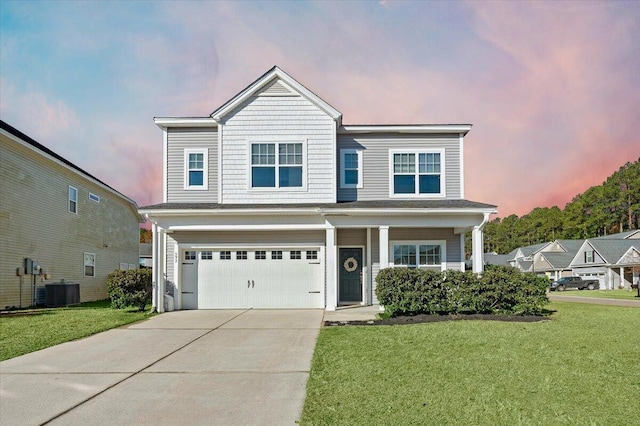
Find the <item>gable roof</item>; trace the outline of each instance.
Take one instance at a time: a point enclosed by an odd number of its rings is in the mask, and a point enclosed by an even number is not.
[[[584,241],[585,240],[555,240],[565,251],[566,253],[570,253],[573,255],[575,255],[582,245]]]
[[[574,253],[554,252],[544,252],[540,254],[549,264],[553,269],[568,269],[571,262],[575,256],[575,251]]]
[[[591,238],[592,240],[607,239],[636,239],[640,238],[640,230],[629,230],[631,231],[627,231],[619,233],[613,234],[597,237]]]
[[[139,222],[144,222],[144,218],[137,213],[138,206],[136,202],[116,190],[99,179],[79,167],[68,160],[49,149],[24,133],[15,128],[4,121],[0,119],[0,129],[14,137],[13,140],[24,145],[55,162],[71,170],[87,179],[92,181],[130,204],[132,208],[139,217]]]
[[[596,239],[592,240],[588,240],[590,244],[608,264],[614,264],[633,246],[640,247],[640,241],[631,239],[632,240],[604,239]]]
[[[210,114],[211,117],[218,123],[228,114],[250,97],[255,95],[263,89],[269,89],[275,83],[273,80],[278,79],[285,83],[281,86],[274,90],[281,91],[291,89],[297,92],[321,109],[335,121],[338,127],[341,125],[342,114],[337,110],[282,70],[275,66],[268,71],[223,105]]]

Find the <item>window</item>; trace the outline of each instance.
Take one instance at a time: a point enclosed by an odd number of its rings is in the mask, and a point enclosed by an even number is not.
[[[318,253],[316,250],[312,250],[310,251],[306,251],[306,259],[309,260],[317,260],[318,258]]]
[[[86,253],[85,251],[84,256],[84,276],[87,277],[94,277],[95,275],[95,254],[93,253]]]
[[[95,202],[100,203],[100,197],[97,195],[90,192],[89,195],[89,199]]]
[[[213,260],[213,255],[212,251],[202,251],[200,256],[201,260]]]
[[[274,260],[281,260],[283,255],[283,252],[281,251],[272,251],[271,254],[271,259]]]
[[[208,149],[195,150],[189,149],[185,151],[185,189],[202,189],[206,190],[208,187],[208,173],[207,169],[208,159]]]
[[[341,158],[340,165],[341,163],[340,176],[340,186],[343,188],[363,188],[362,167],[362,150],[350,149],[344,149],[340,151]]]
[[[251,145],[251,188],[270,188],[303,187],[303,182],[302,175],[303,151],[301,143],[256,143]]]
[[[255,254],[255,259],[258,260],[265,260],[266,258],[266,251],[256,251]]]
[[[220,260],[231,260],[231,252],[229,251],[221,251],[220,254]]]
[[[236,254],[236,259],[239,260],[246,260],[247,258],[247,251],[237,251]]]
[[[392,244],[393,256],[393,266],[405,266],[411,268],[440,266],[444,265],[445,241],[437,241],[415,242],[412,241],[408,242],[396,242]]]
[[[184,260],[196,260],[196,252],[194,251],[185,251],[184,254]]]
[[[68,193],[68,211],[71,213],[77,214],[77,197],[78,193],[76,188],[71,186],[69,186]]]
[[[293,250],[295,251],[290,251],[290,259],[292,260],[296,260],[301,259],[301,251],[299,250]]]
[[[585,251],[584,256],[584,262],[587,263],[594,263],[594,251]]]
[[[390,166],[391,170],[390,189],[390,195],[415,196],[425,195],[438,196],[444,196],[443,169],[444,150],[439,150],[435,151],[428,151],[406,152],[390,151]]]

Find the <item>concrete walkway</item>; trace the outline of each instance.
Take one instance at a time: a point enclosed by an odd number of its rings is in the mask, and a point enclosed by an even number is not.
[[[302,411],[311,361],[323,314],[321,310],[203,310],[169,312],[130,326],[111,330],[80,340],[62,344],[0,363],[0,425],[102,425],[107,424],[130,425],[294,425]]]
[[[549,293],[548,296],[549,299],[555,301],[569,302],[584,303],[593,304],[610,305],[617,306],[640,307],[640,299],[635,300],[625,299],[614,299],[602,298],[588,297],[568,295],[560,295],[556,293]]]

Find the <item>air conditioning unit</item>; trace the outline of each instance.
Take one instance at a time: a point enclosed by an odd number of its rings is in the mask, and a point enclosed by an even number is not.
[[[45,285],[45,303],[47,307],[59,307],[80,304],[80,298],[79,283],[54,283]]]

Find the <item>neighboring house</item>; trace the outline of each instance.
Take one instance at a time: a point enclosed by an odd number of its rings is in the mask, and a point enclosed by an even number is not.
[[[600,279],[600,289],[630,288],[632,283],[637,283],[640,279],[640,240],[636,238],[618,239],[595,238],[585,240],[580,247],[570,264],[575,275],[587,278]]]
[[[572,276],[573,272],[570,264],[583,242],[583,240],[556,240],[546,245],[533,256],[534,262],[533,270],[538,274],[544,273],[550,278],[555,280],[565,276]]]
[[[3,121],[0,121],[0,267],[0,309],[33,305],[39,289],[46,284],[61,281],[79,284],[81,302],[106,298],[106,275],[119,268],[127,269],[138,262],[139,223],[144,220],[137,212],[136,203],[70,162]],[[35,264],[24,259],[31,259]]]
[[[535,256],[551,243],[546,242],[528,246],[516,248],[507,255],[507,263],[523,272],[538,272],[533,268],[534,264],[533,263]]]
[[[342,125],[342,114],[276,66],[207,117],[154,118],[163,133],[163,203],[139,209],[151,221],[154,234],[154,306],[164,311],[165,292],[173,295],[176,309],[231,308],[321,308],[332,310],[344,304],[376,305],[375,278],[380,269],[393,266],[464,270],[464,233],[472,232],[474,271],[482,271],[482,230],[492,213],[496,213],[496,206],[465,200],[463,139],[472,126],[465,124],[425,125]]]

